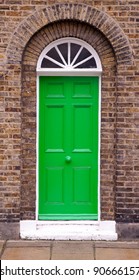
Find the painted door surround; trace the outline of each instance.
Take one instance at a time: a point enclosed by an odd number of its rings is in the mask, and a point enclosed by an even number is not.
[[[38,61],[37,70],[37,86],[38,90],[37,97],[38,105],[39,103],[39,76],[52,76],[56,77],[61,76],[81,77],[91,76],[89,77],[98,76],[99,98],[99,102],[98,100],[99,108],[98,116],[99,122],[98,135],[100,135],[100,104],[101,94],[100,90],[101,86],[101,75],[102,69],[100,60],[97,54],[94,49],[85,42],[79,39],[73,38],[64,38],[55,41],[48,46],[41,54]],[[84,221],[83,220],[72,221],[75,219],[68,221],[55,221],[51,219],[50,221],[38,221],[38,183],[39,181],[37,173],[37,193],[36,216],[36,221],[21,221],[20,226],[20,234],[22,238],[28,238],[35,239],[33,238],[58,239],[79,239],[90,240],[94,239],[117,240],[117,235],[115,231],[115,221],[100,221],[100,210],[99,183],[100,179],[99,168],[98,169],[98,210],[97,221],[92,221],[89,219]],[[71,44],[78,43],[81,47],[77,52],[79,53],[75,55],[78,59],[81,49],[85,48],[91,53],[90,58],[83,59],[83,63],[86,63],[90,59],[94,58],[96,65],[91,68],[79,67],[77,66],[81,64],[79,60],[77,64],[70,62],[76,61],[75,57],[71,59],[70,55],[71,51]],[[56,49],[60,57],[63,61],[64,67],[62,65],[58,65],[59,70],[55,67],[49,67],[48,70],[45,66],[45,61],[42,65],[44,58],[49,60],[53,63],[55,63],[52,56],[50,60],[48,52],[54,47]],[[68,48],[67,62],[63,55],[64,61],[62,58],[57,49],[57,43],[63,43],[68,42]],[[98,167],[100,160],[100,138],[98,144]],[[37,136],[39,132],[39,128],[37,124]],[[37,157],[37,167],[39,164],[38,155]],[[39,112],[38,114],[38,120],[39,118]]]

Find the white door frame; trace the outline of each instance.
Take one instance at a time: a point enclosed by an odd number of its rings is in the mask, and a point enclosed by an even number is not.
[[[37,153],[36,154],[36,221],[38,221],[38,217],[39,199],[39,176],[38,172],[39,168],[39,77],[41,76],[74,76],[74,71],[68,71],[68,73],[66,73],[66,75],[60,75],[61,74],[57,72],[53,72],[53,75],[50,75],[50,72],[49,74],[45,71],[43,74],[39,72],[37,76],[37,124],[36,128],[37,132],[36,149]],[[87,75],[87,73],[85,72],[80,73],[76,72],[76,76],[93,76],[91,77],[97,76],[99,79],[99,90],[98,95],[99,93],[99,99],[98,97],[99,102],[98,107],[99,107],[98,114],[98,137],[99,135],[98,144],[98,221],[100,221],[100,217],[101,213],[100,208],[100,168],[100,155],[101,139],[100,135],[101,131],[101,74],[99,75],[97,74],[93,75],[95,73],[90,73],[91,75]],[[65,74],[65,72],[63,73],[64,74]]]
[[[87,43],[82,40],[76,38],[66,37],[67,38],[62,38],[52,42],[43,50],[39,57],[37,65],[37,139],[36,144],[37,158],[36,179],[36,196],[37,194],[36,201],[36,220],[38,220],[39,196],[39,180],[38,176],[39,176],[38,172],[39,168],[38,164],[39,152],[38,144],[39,142],[39,77],[42,76],[92,76],[97,76],[99,79],[99,97],[98,124],[98,133],[99,137],[98,142],[98,167],[100,166],[100,143],[101,121],[101,78],[102,68],[100,59],[96,51]],[[84,48],[88,50],[92,55],[95,60],[97,68],[75,69],[73,67],[72,63],[70,63],[70,47],[68,44],[68,61],[66,66],[64,62],[63,64],[63,68],[57,68],[59,69],[53,68],[47,69],[41,67],[42,62],[48,52],[52,49],[63,43],[72,44],[70,43],[80,44],[81,48],[80,48],[79,52]],[[100,168],[98,168],[98,216],[98,221],[100,221]]]

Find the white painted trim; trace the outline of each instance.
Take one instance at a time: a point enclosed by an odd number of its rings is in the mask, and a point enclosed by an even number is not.
[[[38,138],[39,132],[39,75],[37,75],[37,107],[36,105],[37,111],[37,123],[36,125],[37,129],[36,134],[37,132],[36,149],[36,168],[36,206],[36,222],[38,219],[39,210],[38,212],[39,205],[39,176],[38,172],[39,168],[38,162],[39,162],[38,158],[39,150],[39,145],[38,147],[39,140],[39,136]],[[99,137],[98,146],[98,221],[100,221],[101,212],[100,197],[100,160],[100,156],[101,138],[100,136],[101,132],[101,75],[95,75],[99,77],[99,93],[98,108],[99,106],[98,113],[98,139]],[[86,75],[82,75],[84,76],[88,76],[88,74],[86,71]],[[62,76],[68,76],[66,75],[59,75]],[[74,73],[74,71],[70,71],[73,73]],[[53,73],[52,75],[54,76]],[[50,74],[49,76],[51,76]]]
[[[101,161],[100,157],[101,153],[101,76],[99,76],[99,94],[98,92],[99,96],[98,105],[99,106],[98,113],[98,139],[99,137],[98,142],[98,221],[100,221],[101,213],[101,206],[100,201],[101,197],[100,190],[100,172],[101,170],[100,165]]]
[[[92,56],[94,55],[90,55],[90,56],[79,62],[72,67],[75,68],[80,65],[84,63],[94,57]]]
[[[57,71],[54,69],[49,69],[49,71],[48,71],[45,69],[37,69],[37,107],[36,105],[37,111],[37,123],[36,134],[37,132],[36,149],[37,153],[36,160],[36,223],[40,223],[42,222],[38,221],[38,209],[39,197],[39,193],[38,184],[39,180],[38,175],[39,177],[38,170],[38,152],[39,148],[38,145],[39,137],[38,139],[39,129],[39,76],[98,76],[99,78],[99,105],[98,118],[99,116],[98,129],[99,140],[98,145],[98,166],[100,166],[100,155],[101,139],[100,135],[101,125],[101,79],[102,67],[101,70],[95,69],[95,72],[94,69],[70,69],[72,68],[68,69],[66,67],[66,71],[65,69],[58,69],[58,71]],[[100,175],[100,168],[98,168],[98,222],[100,222]],[[90,221],[83,221],[84,225],[85,224],[88,222],[90,225]],[[67,224],[66,220],[62,223]],[[76,226],[78,222],[79,221],[75,221]],[[93,224],[95,223],[94,221]]]
[[[73,60],[71,64],[71,66],[73,66],[77,58],[81,52],[83,48],[83,46],[81,46]]]
[[[101,75],[102,71],[98,70],[93,71],[90,69],[85,69],[87,70],[81,69],[67,69],[67,66],[64,70],[63,68],[61,69],[57,69],[59,70],[52,69],[50,68],[49,70],[43,69],[39,69],[37,70],[37,74],[40,76],[97,76]]]
[[[20,221],[20,237],[24,239],[35,239],[56,240],[110,240],[117,240],[118,237],[116,231],[116,225],[115,221],[102,221],[98,222],[84,221],[51,221],[45,222],[29,220],[25,220],[27,221]]]
[[[36,214],[35,212],[36,221],[38,220],[39,206],[38,208],[39,198],[39,176],[38,172],[39,168],[39,155],[38,157],[39,149],[39,136],[38,138],[39,132],[39,77],[37,74],[36,81],[37,94],[36,99],[37,102],[36,107]]]
[[[56,64],[61,67],[63,67],[63,64],[62,64],[54,59],[46,55],[45,55],[44,59],[45,58]],[[66,67],[66,66],[65,65],[65,67]]]
[[[57,46],[55,46],[55,48],[60,57],[63,62],[66,67],[67,65],[67,64],[64,58],[59,50]]]
[[[70,42],[72,41],[68,41],[68,66],[70,66],[70,56],[71,46]]]

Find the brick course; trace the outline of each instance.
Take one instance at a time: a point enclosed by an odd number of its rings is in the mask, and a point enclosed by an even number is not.
[[[139,1],[119,0],[115,1],[111,0],[101,1],[97,0],[91,1],[73,1],[7,0],[0,0],[0,220],[4,222],[17,222],[21,219],[35,219],[36,181],[36,65],[38,57],[45,46],[54,40],[66,36],[74,36],[85,40],[95,48],[99,55],[103,66],[102,87],[101,136],[101,219],[114,219],[118,222],[139,222],[139,152],[139,131],[138,127],[139,119],[139,47],[139,20]]]

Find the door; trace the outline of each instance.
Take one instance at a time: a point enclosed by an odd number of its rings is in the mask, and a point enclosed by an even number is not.
[[[98,77],[48,77],[40,76],[39,117],[39,220],[95,220],[98,216],[98,81]]]

